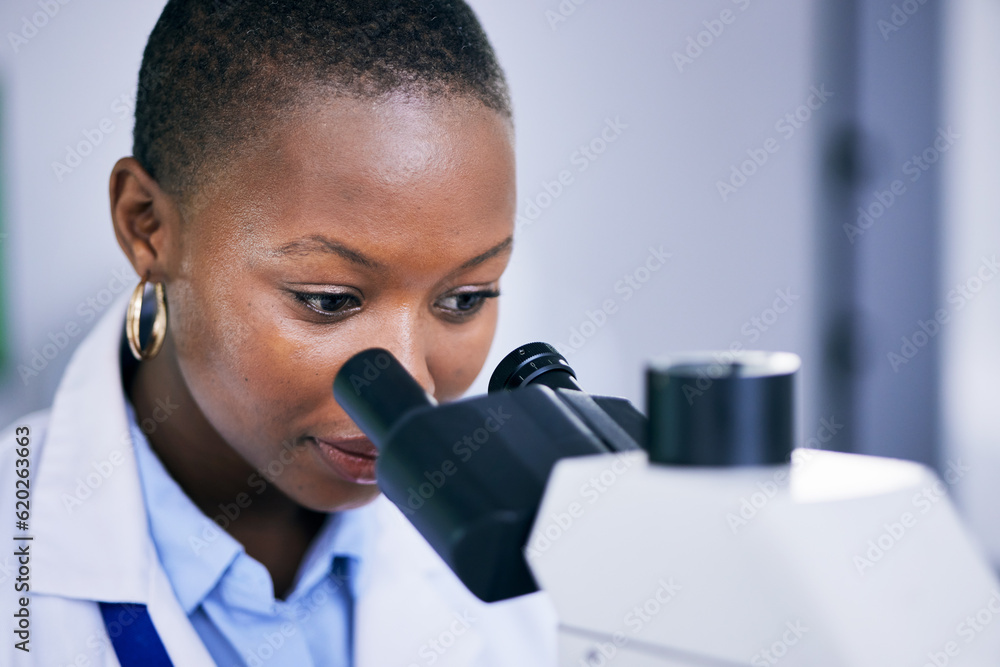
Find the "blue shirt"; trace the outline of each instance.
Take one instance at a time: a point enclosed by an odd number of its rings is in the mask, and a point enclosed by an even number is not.
[[[363,577],[364,555],[372,537],[367,507],[330,514],[305,555],[287,600],[275,599],[270,574],[262,564],[245,553],[244,547],[220,527],[230,519],[224,514],[241,511],[237,502],[220,508],[217,524],[198,508],[166,470],[136,422],[133,408],[126,400],[132,436],[153,542],[176,596],[218,666],[223,667],[310,667],[350,667],[353,663],[353,606]]]

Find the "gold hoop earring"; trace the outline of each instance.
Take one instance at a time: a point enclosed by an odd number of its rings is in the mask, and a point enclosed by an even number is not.
[[[167,316],[164,289],[162,283],[155,283],[154,288],[157,309],[149,341],[146,349],[140,348],[140,318],[145,289],[148,278],[143,278],[134,290],[129,303],[126,318],[126,333],[130,349],[136,360],[147,361],[155,357],[160,350],[165,338],[167,326]]]

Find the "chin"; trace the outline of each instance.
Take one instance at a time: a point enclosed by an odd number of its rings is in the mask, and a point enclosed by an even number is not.
[[[336,489],[331,486],[327,492],[310,494],[306,497],[295,498],[299,504],[314,511],[328,513],[358,508],[373,502],[381,493],[377,485],[373,484],[351,484],[355,488],[348,490],[343,488],[344,484],[339,484]]]

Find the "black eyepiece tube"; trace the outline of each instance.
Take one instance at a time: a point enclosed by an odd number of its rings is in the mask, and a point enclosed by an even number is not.
[[[582,391],[574,372],[563,355],[552,346],[543,342],[533,342],[519,347],[506,356],[499,364],[490,379],[488,391],[492,393],[512,390],[534,384],[544,384],[553,389],[561,388]]]
[[[380,490],[402,513],[473,594],[488,603],[538,591],[524,551],[553,469],[561,458],[623,451],[645,438],[633,435],[646,421],[634,408],[611,403],[614,399],[588,396],[564,387],[575,379],[566,361],[550,346],[539,344],[516,349],[507,369],[497,374],[504,386],[486,395],[455,400],[439,406],[388,351],[375,348],[359,353],[346,362],[332,385],[336,399],[378,449],[376,476]],[[558,389],[545,385],[553,377]]]
[[[392,427],[405,415],[414,409],[437,406],[436,402],[407,371],[390,352],[381,348],[370,348],[353,356],[342,366],[334,381],[333,392],[336,399],[359,428],[366,433],[373,444],[381,451]]]

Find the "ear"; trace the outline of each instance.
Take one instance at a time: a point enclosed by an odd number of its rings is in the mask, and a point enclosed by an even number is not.
[[[182,216],[174,198],[165,192],[134,157],[121,158],[115,165],[110,178],[110,206],[116,237],[120,246],[140,277],[147,277],[153,282],[164,282],[169,276],[172,257],[171,252],[178,240]]]

